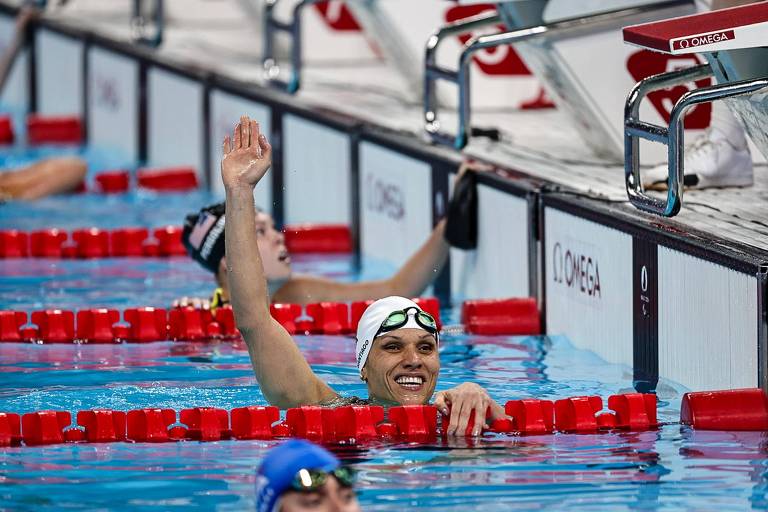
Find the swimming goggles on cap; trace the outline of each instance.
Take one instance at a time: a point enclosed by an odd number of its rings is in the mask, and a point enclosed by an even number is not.
[[[426,331],[437,336],[437,325],[435,319],[428,313],[413,306],[400,310],[392,311],[382,323],[379,329],[374,336],[373,339],[384,333],[398,329],[406,325],[408,321],[410,310],[415,311],[414,317],[417,324]]]
[[[302,492],[309,492],[316,491],[325,484],[329,476],[335,477],[341,486],[349,488],[354,486],[356,479],[356,471],[348,466],[341,466],[333,470],[329,471],[306,469],[302,469],[297,472],[291,484],[291,489]]]

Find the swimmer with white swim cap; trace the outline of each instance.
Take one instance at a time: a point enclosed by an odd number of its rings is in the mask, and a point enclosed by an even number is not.
[[[226,193],[226,249],[231,299],[238,327],[246,341],[255,374],[265,398],[272,404],[284,408],[318,404],[336,404],[344,400],[314,373],[289,334],[270,314],[268,290],[255,235],[254,189],[270,167],[272,149],[256,122],[244,116],[234,131],[234,140],[225,137],[221,171]],[[438,347],[439,338],[434,319],[411,301],[402,297],[386,297],[375,302],[366,310],[359,322],[357,333],[356,358],[361,378],[368,386],[369,402],[384,404],[427,404],[431,399],[437,382],[440,366]],[[434,404],[445,414],[450,406],[450,417],[446,434],[464,436],[472,412],[478,418],[485,418],[487,409],[491,413],[487,420],[506,417],[503,408],[493,400],[483,388],[474,383],[464,383],[454,388],[437,393]],[[484,422],[476,421],[472,435],[479,435]]]

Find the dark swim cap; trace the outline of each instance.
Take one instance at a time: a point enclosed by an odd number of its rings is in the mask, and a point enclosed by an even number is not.
[[[185,219],[182,235],[182,242],[190,256],[204,267],[215,274],[218,273],[219,265],[225,253],[225,203],[221,202],[202,208],[199,213],[188,215]]]

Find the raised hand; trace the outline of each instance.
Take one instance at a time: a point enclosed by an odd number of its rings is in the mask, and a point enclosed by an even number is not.
[[[488,428],[489,423],[498,418],[506,417],[504,409],[491,399],[486,390],[477,384],[465,382],[459,386],[437,393],[434,404],[443,416],[449,416],[449,422],[445,433],[450,437],[464,437],[471,416],[473,412],[475,418],[474,427],[471,433],[473,437],[479,436],[484,428]],[[486,416],[489,411],[490,415]]]
[[[226,188],[250,187],[252,189],[263,177],[271,165],[272,149],[265,135],[260,133],[258,122],[250,120],[247,115],[243,115],[234,130],[232,138],[226,136],[223,143],[223,157],[221,163],[222,180]]]

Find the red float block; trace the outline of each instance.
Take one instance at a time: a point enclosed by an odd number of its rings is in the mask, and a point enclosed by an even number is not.
[[[352,242],[350,228],[345,225],[324,225],[304,224],[300,225],[286,226],[284,230],[286,248],[293,253],[350,253],[352,249]]]
[[[63,430],[71,424],[71,416],[69,412],[63,411],[41,411],[24,414],[21,419],[22,425],[22,438],[25,444],[30,445],[39,445],[63,443],[65,439],[64,438]]]
[[[146,239],[142,244],[142,250],[143,256],[148,257],[156,257],[160,256],[160,246],[159,242],[155,239]]]
[[[197,407],[199,408],[184,409],[180,411],[180,422],[188,426],[186,436],[190,439],[202,441],[215,441],[223,439],[228,439],[232,436],[229,427],[229,416],[227,411],[223,409],[208,407]]]
[[[130,326],[123,323],[117,323],[112,325],[112,330],[115,342],[119,342],[128,341],[130,338],[131,330]]]
[[[351,332],[349,321],[349,306],[345,303],[338,303],[325,302],[321,303],[309,304],[306,307],[306,314],[313,318],[311,329],[311,333],[331,335],[346,334]]]
[[[270,310],[272,317],[276,320],[291,334],[296,334],[297,331],[296,320],[301,314],[301,306],[297,304],[285,304],[275,303],[270,306]]]
[[[181,237],[182,233],[182,228],[178,226],[166,226],[166,227],[155,229],[153,233],[159,244],[159,255],[164,257],[171,256],[186,256],[187,254],[186,250],[182,243]]]
[[[38,342],[40,339],[40,332],[38,328],[33,326],[28,326],[20,329],[20,334],[23,342]]]
[[[65,442],[81,442],[86,441],[86,437],[84,429],[77,427],[71,427],[63,431],[63,435]]]
[[[412,299],[420,308],[431,315],[435,320],[439,331],[442,327],[440,315],[440,304],[438,298],[430,297],[422,298],[421,297]]]
[[[657,427],[657,400],[655,394],[629,393],[630,394],[613,395],[608,398],[608,407],[616,413],[616,427],[619,428],[635,430],[645,430]]]
[[[72,311],[55,309],[55,310],[36,311],[31,314],[31,322],[38,326],[40,338],[45,342],[64,343],[73,341],[75,334],[75,326],[74,322],[75,316]]]
[[[127,439],[137,442],[165,442],[170,440],[168,430],[171,425],[176,422],[176,412],[171,409],[143,409],[139,410],[132,410],[127,413]]]
[[[306,406],[298,408],[291,408],[286,411],[286,422],[290,429],[291,435],[315,441],[333,441],[335,438],[334,417],[334,413],[333,409],[314,406]]]
[[[119,311],[113,309],[99,308],[78,311],[76,316],[77,320],[77,338],[90,343],[109,343],[113,342],[115,338],[112,327],[116,323],[120,321],[120,315]]]
[[[27,322],[27,316],[26,312],[16,311],[9,311],[0,311],[0,342],[19,342],[23,340],[20,332],[21,326]]]
[[[407,406],[397,406],[389,408],[389,421],[397,426],[400,435],[410,438],[423,438],[425,439],[435,437],[437,433],[437,408],[432,405],[409,405]]]
[[[96,184],[99,192],[106,194],[123,193],[128,191],[130,186],[130,175],[128,171],[122,170],[118,170],[116,171],[108,171],[97,174],[95,177]]]
[[[102,409],[79,411],[77,414],[77,424],[84,428],[85,438],[88,442],[109,442],[122,441],[126,439],[126,429],[127,421],[125,412]]]
[[[681,408],[681,423],[689,425],[695,429],[710,430],[759,431],[768,430],[768,399],[764,391],[756,388],[686,393],[683,398]]]
[[[24,258],[28,256],[29,252],[29,237],[27,233],[16,230],[5,230],[0,232],[0,258]]]
[[[7,115],[2,115],[4,116],[0,116],[0,144],[5,145],[9,145],[14,142],[15,136],[13,128],[13,123],[11,117]]]
[[[191,307],[186,307],[182,308],[174,308],[169,312],[168,323],[169,327],[168,334],[169,338],[176,340],[186,340],[195,341],[207,338],[206,327],[209,322],[205,322],[203,318],[205,312],[210,317],[210,311],[205,311]]]
[[[50,143],[61,144],[81,144],[83,137],[82,124],[80,118],[75,116],[43,116],[34,114],[30,114],[27,118],[27,135],[28,143],[34,145]]]
[[[21,432],[20,416],[18,414],[8,413],[0,413],[0,447],[17,446],[20,444],[22,439]]]
[[[149,189],[161,192],[172,192],[193,190],[198,188],[198,182],[197,175],[194,168],[190,167],[175,167],[171,168],[145,168],[137,170],[137,182],[139,186]]]
[[[78,247],[73,243],[69,242],[65,242],[61,247],[61,257],[67,259],[73,259],[78,257]]]
[[[58,258],[62,257],[62,245],[67,239],[67,233],[57,229],[50,229],[46,230],[35,231],[30,234],[30,253],[32,257],[54,258]]]
[[[233,311],[230,305],[225,305],[216,309],[214,316],[215,321],[220,327],[220,335],[224,337],[235,337],[239,336],[239,332],[237,329]]]
[[[139,257],[144,255],[143,244],[150,234],[147,228],[123,228],[110,232],[110,241],[111,255],[115,257]]]
[[[497,433],[510,433],[516,431],[514,421],[507,418],[498,418],[492,421],[489,431]]]
[[[602,399],[597,396],[584,396],[580,397],[573,397],[555,401],[555,426],[558,431],[565,432],[589,432],[598,430],[596,415],[602,408]]]
[[[272,427],[272,433],[273,437],[278,438],[286,438],[291,436],[291,430],[289,426],[284,422],[276,424]]]
[[[508,401],[505,406],[505,413],[513,418],[514,428],[521,433],[530,434],[545,434],[552,433],[554,428],[554,406],[552,402],[548,400],[527,399]]]
[[[350,308],[350,327],[352,332],[356,331],[360,319],[364,313],[368,306],[369,306],[375,301],[371,300],[365,301],[356,301],[351,303]]]
[[[385,422],[383,423],[379,423],[376,427],[376,431],[378,436],[382,438],[389,439],[396,438],[398,435],[398,429],[396,425],[392,423]]]
[[[124,320],[130,324],[130,334],[128,340],[136,342],[145,342],[166,340],[168,336],[167,329],[167,321],[166,310],[159,308],[147,307],[126,309],[124,313]]]
[[[237,439],[272,439],[273,435],[272,429],[272,425],[280,419],[279,408],[272,406],[265,407],[261,406],[250,406],[232,409],[230,416],[231,418],[231,424],[232,436]]]
[[[535,298],[511,298],[509,299],[488,299],[465,301],[462,307],[462,322],[465,326],[465,331],[472,334],[491,335],[532,335],[541,333],[539,313]]]
[[[81,258],[91,259],[108,257],[110,253],[109,248],[109,233],[97,228],[90,228],[75,230],[72,234],[72,238],[77,249],[77,256]]]
[[[618,424],[617,415],[613,412],[603,412],[596,415],[596,420],[597,426],[599,430],[608,430],[618,428]]]
[[[378,434],[376,426],[384,420],[384,409],[380,406],[344,406],[333,409],[333,423],[335,427],[336,442],[355,442],[361,440],[377,438]]]

